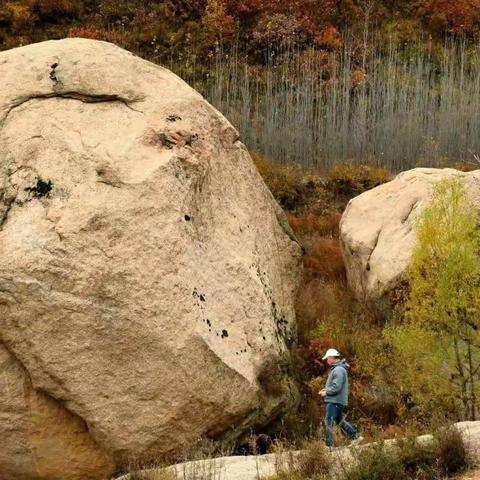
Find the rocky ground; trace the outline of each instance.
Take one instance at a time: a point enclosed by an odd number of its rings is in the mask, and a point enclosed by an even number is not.
[[[145,480],[163,480],[168,471],[172,473],[174,478],[191,479],[203,478],[208,479],[237,480],[253,480],[264,479],[275,475],[278,471],[278,466],[282,464],[284,469],[299,452],[285,452],[254,456],[235,456],[181,463],[164,469],[143,470],[141,478]],[[461,422],[456,424],[462,433],[470,455],[472,464],[478,464],[480,457],[480,421],[476,422]],[[340,447],[332,450],[333,463],[332,471],[341,471],[355,459],[356,451],[348,447]],[[480,479],[480,470],[477,469],[459,477],[455,480],[467,480]],[[432,441],[432,435],[422,435],[416,439],[420,443]],[[131,480],[138,477],[131,475],[125,475],[115,480]],[[388,440],[384,443],[389,448],[395,445],[396,440]],[[357,448],[364,449],[369,444]]]

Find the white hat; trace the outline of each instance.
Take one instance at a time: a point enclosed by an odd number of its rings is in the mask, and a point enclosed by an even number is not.
[[[340,353],[335,349],[331,348],[332,349],[328,349],[326,353],[323,357],[322,360],[324,360],[328,357],[340,357]]]

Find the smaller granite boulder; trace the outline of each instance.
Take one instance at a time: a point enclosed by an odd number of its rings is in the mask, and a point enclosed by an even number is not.
[[[383,316],[389,312],[391,307],[388,294],[396,285],[409,263],[416,239],[415,220],[430,202],[433,186],[445,178],[458,177],[464,182],[471,202],[476,208],[480,208],[480,171],[464,172],[452,169],[417,168],[401,173],[389,182],[363,193],[350,201],[342,217],[340,225],[340,234],[342,249],[346,267],[348,283],[357,298],[373,307],[377,313]]]

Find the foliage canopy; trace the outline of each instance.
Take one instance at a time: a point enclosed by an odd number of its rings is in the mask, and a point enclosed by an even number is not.
[[[477,212],[470,203],[464,186],[459,179],[442,181],[434,187],[432,202],[421,214],[416,225],[417,241],[409,267],[405,275],[409,288],[406,301],[397,308],[397,319],[384,333],[394,348],[402,368],[397,368],[397,381],[402,389],[412,396],[416,410],[425,413],[440,408],[443,412],[455,414],[471,419],[476,418],[479,363],[480,331],[480,298],[478,294],[480,286],[480,268],[479,257],[480,237]]]

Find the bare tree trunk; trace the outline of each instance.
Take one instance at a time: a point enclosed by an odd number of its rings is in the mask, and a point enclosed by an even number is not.
[[[468,378],[465,374],[465,372],[459,350],[458,339],[454,336],[454,348],[456,360],[456,367],[461,379],[461,400],[463,405],[465,418],[469,418],[471,412],[469,411],[468,398],[467,390]]]
[[[471,411],[470,420],[476,420],[476,395],[475,390],[474,371],[472,353],[471,341],[467,341],[468,349],[468,355],[469,371],[470,391]]]

